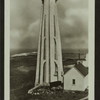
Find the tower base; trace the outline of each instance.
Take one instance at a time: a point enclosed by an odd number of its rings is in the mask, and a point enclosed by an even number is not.
[[[42,93],[52,93],[52,91],[59,91],[63,90],[63,83],[60,81],[54,81],[56,82],[52,82],[49,84],[45,83],[41,84],[38,85],[28,91],[28,94],[34,95],[38,95]]]

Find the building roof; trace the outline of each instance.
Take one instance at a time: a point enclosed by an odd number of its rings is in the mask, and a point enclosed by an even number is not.
[[[64,70],[64,74],[65,74],[72,68],[65,68]]]
[[[83,65],[82,63],[79,63],[75,65],[75,68],[79,70],[77,71],[80,71],[85,77],[88,73],[88,68]]]
[[[79,64],[75,64],[74,68],[75,68],[84,76],[86,76],[88,73],[88,68],[83,65],[82,63],[77,63]],[[64,70],[64,74],[65,74],[72,68],[65,68]]]

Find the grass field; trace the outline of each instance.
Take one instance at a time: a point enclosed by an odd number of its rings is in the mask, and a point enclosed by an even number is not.
[[[11,58],[10,63],[11,61],[10,66],[10,72],[11,70],[10,75],[10,100],[79,100],[79,99],[84,97],[88,95],[88,92],[87,91],[83,92],[75,91],[56,91],[52,93],[46,93],[36,96],[38,95],[30,95],[28,94],[28,90],[34,87],[35,76],[36,66],[36,57],[38,56],[34,55],[31,55],[27,56],[23,56]],[[72,62],[74,61],[70,62],[68,63],[74,63]],[[66,61],[66,59],[63,60]],[[75,59],[74,62],[75,64]]]

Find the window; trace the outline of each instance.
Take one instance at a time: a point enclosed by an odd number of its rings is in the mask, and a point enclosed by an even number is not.
[[[55,20],[56,22],[55,17],[54,15],[54,17],[54,35],[56,38],[56,27]]]
[[[54,50],[55,54],[55,58],[57,61],[57,47],[56,40],[54,39],[55,51]]]
[[[75,79],[73,79],[72,82],[73,85],[75,85]]]
[[[46,61],[43,65],[43,82],[45,82],[46,78]]]
[[[57,76],[58,74],[58,67],[56,63],[55,64],[55,71],[54,76]]]
[[[44,39],[44,56],[43,57],[45,61],[46,58],[46,39]]]

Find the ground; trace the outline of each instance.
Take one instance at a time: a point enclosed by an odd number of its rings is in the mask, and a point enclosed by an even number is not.
[[[34,87],[35,76],[36,68],[36,55],[29,55],[27,56],[23,56],[11,58],[10,63],[11,61],[10,67],[11,65],[10,69],[11,73],[10,74],[10,100],[79,100],[79,99],[84,97],[88,95],[88,91],[83,92],[75,91],[50,91],[49,93],[47,92],[36,95],[32,95],[28,94],[28,90]]]
[[[31,95],[27,94],[27,91],[25,91],[29,89],[27,88],[28,89],[23,88],[23,89],[16,90],[11,93],[11,100],[78,100],[82,98],[87,96],[87,92],[80,92],[66,91],[58,91],[51,93],[46,93],[35,95]]]

